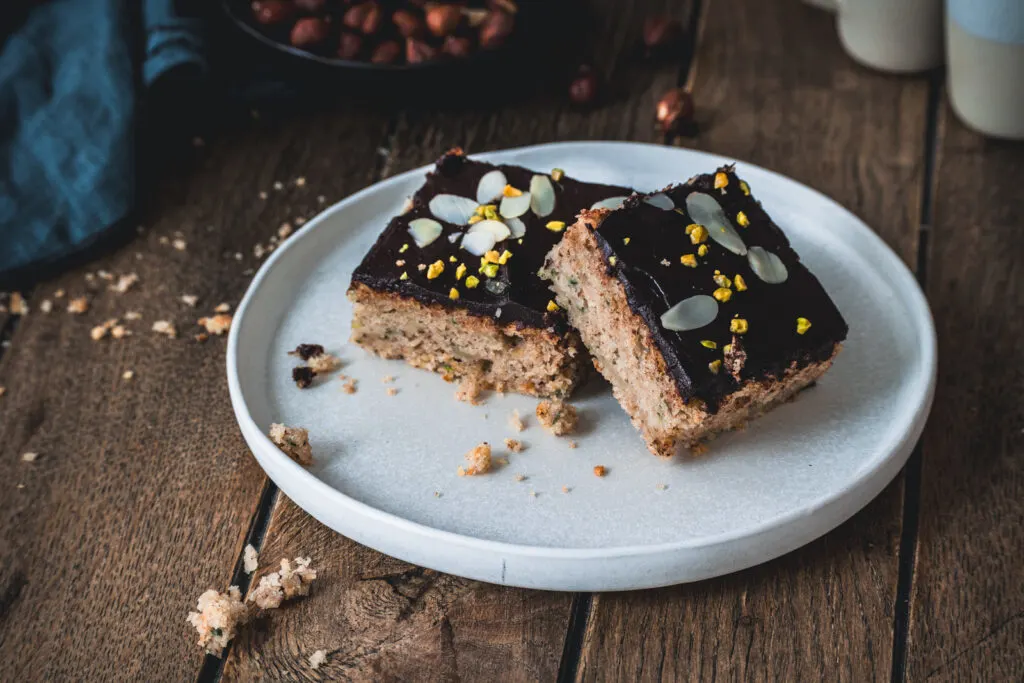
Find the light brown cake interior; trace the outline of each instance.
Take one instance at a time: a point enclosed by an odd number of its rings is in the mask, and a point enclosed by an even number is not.
[[[522,393],[545,398],[566,398],[578,382],[585,367],[586,355],[574,331],[564,336],[547,330],[500,323],[500,319],[484,318],[462,310],[424,304],[390,293],[376,291],[360,283],[355,283],[347,294],[354,304],[352,341],[367,350],[388,359],[403,359],[410,365],[442,374],[446,380],[476,383],[479,388]]]
[[[814,381],[828,369],[835,354],[825,361],[787,370],[781,378],[747,382],[729,396],[713,414],[700,399],[683,400],[663,358],[653,341],[646,322],[631,310],[622,283],[607,273],[604,258],[593,232],[605,213],[596,211],[585,213],[549,255],[543,275],[550,279],[557,303],[565,310],[571,323],[579,332],[599,372],[611,383],[614,394],[654,454],[666,457],[673,455],[681,448],[692,447],[720,432],[737,427],[788,399]]]

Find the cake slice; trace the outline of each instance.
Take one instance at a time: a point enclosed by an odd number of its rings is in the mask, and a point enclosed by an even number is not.
[[[651,195],[634,195],[620,209],[584,211],[560,243],[551,250],[542,273],[593,358],[594,365],[612,385],[614,394],[654,454],[666,457],[770,410],[819,378],[829,368],[847,333],[847,324],[818,280],[807,270],[779,227],[774,223],[730,165]]]
[[[511,391],[547,398],[568,397],[587,364],[585,350],[538,273],[545,256],[580,212],[597,204],[620,204],[632,191],[626,188],[575,181],[556,169],[543,175],[518,166],[497,166],[469,159],[457,148],[444,155],[413,197],[407,211],[392,219],[354,273],[348,295],[354,304],[352,342],[385,358],[402,359],[414,366],[441,373],[448,381],[464,381],[470,400],[478,389]]]

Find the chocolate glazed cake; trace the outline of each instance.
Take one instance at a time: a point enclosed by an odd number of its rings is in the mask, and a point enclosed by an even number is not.
[[[553,398],[567,397],[580,378],[587,355],[538,273],[547,252],[558,242],[580,211],[598,205],[620,205],[632,191],[626,188],[580,182],[568,178],[557,168],[543,175],[518,166],[497,166],[470,160],[458,148],[444,155],[413,197],[407,211],[392,219],[354,273],[348,295],[354,304],[352,342],[385,358],[402,358],[411,365],[443,374],[450,381],[465,381],[473,386]]]
[[[692,447],[714,434],[737,426],[783,402],[828,370],[849,328],[816,277],[807,270],[785,236],[729,166],[651,195],[634,195],[618,210],[585,211],[549,255],[542,273],[593,357],[594,366],[612,383],[614,393],[655,455],[671,456],[681,447]]]

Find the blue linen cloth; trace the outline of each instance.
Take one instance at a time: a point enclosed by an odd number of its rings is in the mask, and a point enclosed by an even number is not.
[[[206,71],[201,20],[182,15],[172,0],[49,0],[32,6],[24,20],[0,47],[0,279],[10,273],[61,259],[91,244],[104,230],[126,219],[133,207],[136,191],[135,149],[140,100],[162,77],[182,66]]]

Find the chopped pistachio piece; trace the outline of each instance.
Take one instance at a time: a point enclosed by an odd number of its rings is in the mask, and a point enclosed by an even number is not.
[[[559,310],[559,306],[552,300],[549,300],[546,309],[549,312],[554,312]]]
[[[724,303],[730,301],[732,294],[732,290],[724,287],[718,287],[712,294],[713,297],[720,302]]]
[[[717,349],[717,343],[712,340],[701,340],[700,344],[706,348],[713,349]]]
[[[718,374],[722,365],[722,361],[720,359],[716,359],[708,364],[709,371],[714,374]]]
[[[714,180],[714,189],[720,189],[726,187],[728,184],[728,176],[723,172],[716,172]]]
[[[736,220],[737,224],[743,227],[748,227],[750,222],[746,215],[742,210],[737,213]]]
[[[695,268],[697,267],[698,263],[695,255],[691,253],[680,256],[680,260],[682,264],[688,267]]]
[[[459,299],[459,291],[455,288],[454,287],[450,289],[449,296],[450,299],[455,300]]]
[[[464,275],[467,270],[467,268],[464,263],[460,263],[456,270],[456,280],[459,281]]]
[[[558,232],[562,231],[565,227],[565,221],[560,221],[554,220],[546,223],[545,227],[550,230],[554,232]]]
[[[563,169],[559,168],[554,168],[551,172],[550,176],[553,181],[558,182],[563,179],[565,174]]]
[[[741,274],[736,274],[733,280],[735,287],[736,291],[747,291],[747,286],[744,279]]]
[[[808,329],[812,326],[811,322],[807,318],[801,317],[797,318],[796,330],[798,334],[802,335],[806,333]]]
[[[735,318],[730,321],[730,332],[741,335],[746,333],[749,327],[746,319],[740,318]]]
[[[439,277],[445,268],[443,261],[438,260],[433,263],[427,268],[427,279],[433,279]]]

